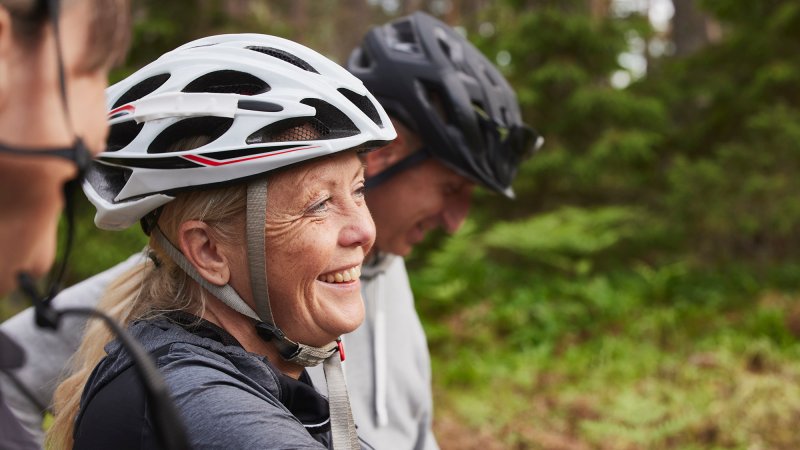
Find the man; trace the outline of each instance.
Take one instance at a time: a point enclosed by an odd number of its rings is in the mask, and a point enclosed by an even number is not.
[[[347,351],[346,372],[355,419],[362,439],[380,448],[437,448],[431,429],[432,410],[429,357],[425,337],[414,306],[403,259],[431,228],[441,227],[452,233],[462,224],[468,212],[472,190],[477,183],[508,196],[513,196],[510,186],[518,166],[537,143],[522,122],[515,95],[500,73],[469,43],[448,26],[421,12],[371,30],[349,60],[348,69],[362,80],[392,116],[399,136],[392,144],[366,156],[368,187],[367,201],[377,227],[376,248],[362,272],[363,293],[367,311],[365,322],[358,330],[344,338]],[[14,374],[27,391],[15,389],[15,408],[35,432],[42,413],[34,404],[48,405],[59,373],[77,344],[67,344],[72,350],[48,351],[51,362],[34,368],[27,366]],[[80,326],[75,324],[60,337],[45,337],[30,330],[30,312],[24,312],[2,326],[31,347],[41,349],[79,340]],[[96,303],[98,294],[113,277],[107,272],[65,291],[57,303]],[[136,256],[110,270],[120,272],[137,263]],[[325,387],[320,371],[310,371],[317,387]],[[3,379],[4,387],[12,381]]]
[[[78,175],[82,162],[89,158],[87,149],[95,154],[103,148],[107,128],[104,105],[104,91],[109,68],[124,53],[129,32],[127,0],[109,1],[84,0],[68,2],[61,15],[51,9],[58,2],[1,0],[0,5],[0,247],[3,253],[3,261],[0,266],[0,297],[17,286],[19,276],[24,274],[30,279],[39,278],[50,269],[55,256],[57,223],[62,207],[64,186]],[[35,444],[12,416],[0,394],[0,448],[35,448]],[[0,371],[22,365],[24,354],[15,343],[0,332]],[[60,26],[60,33],[56,34],[55,23]]]
[[[90,151],[96,153],[104,148],[107,129],[104,91],[110,66],[120,59],[127,44],[127,0],[110,1],[86,0],[68,2],[60,20],[60,39],[56,40],[52,27],[47,21],[46,1],[19,1],[1,0],[0,5],[0,141],[10,152],[0,151],[0,219],[4,258],[0,279],[0,295],[5,295],[17,285],[17,273],[25,271],[38,278],[50,269],[55,254],[56,226],[63,198],[62,187],[77,175],[76,163],[60,157],[36,155],[36,150],[70,148],[78,135]],[[61,96],[56,46],[61,41],[67,98]],[[30,150],[28,156],[15,150]]]

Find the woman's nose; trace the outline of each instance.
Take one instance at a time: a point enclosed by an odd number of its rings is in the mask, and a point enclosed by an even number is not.
[[[345,220],[345,224],[340,235],[340,244],[344,247],[350,247],[357,246],[366,247],[365,253],[369,251],[375,240],[376,232],[374,223],[366,205],[351,209]]]

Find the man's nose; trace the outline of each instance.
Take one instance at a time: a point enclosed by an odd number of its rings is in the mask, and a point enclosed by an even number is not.
[[[442,214],[442,225],[446,232],[450,233],[454,233],[462,226],[469,212],[471,204],[471,199],[472,189],[464,189],[457,195],[452,196],[449,198]]]

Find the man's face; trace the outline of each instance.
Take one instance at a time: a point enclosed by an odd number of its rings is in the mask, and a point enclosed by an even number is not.
[[[0,138],[5,144],[23,148],[45,148],[64,147],[72,144],[76,135],[83,137],[88,147],[94,155],[102,150],[107,132],[104,96],[108,69],[104,68],[88,71],[82,68],[87,48],[88,8],[90,2],[79,2],[64,10],[61,25],[65,78],[69,103],[69,116],[73,129],[69,129],[63,116],[59,90],[54,42],[50,32],[43,42],[32,49],[12,40],[3,69],[7,75],[4,81],[0,114]],[[15,275],[23,271],[39,276],[48,271],[55,257],[57,224],[63,205],[63,185],[76,176],[77,169],[73,163],[56,157],[25,157],[5,155],[0,157],[0,241],[10,266],[0,270],[0,296],[15,286]]]
[[[463,223],[469,211],[474,184],[468,179],[458,174],[433,158],[429,159],[396,175],[367,193],[367,203],[374,219],[377,233],[376,246],[379,250],[403,256],[408,255],[414,246],[423,240],[428,232],[440,226],[449,233],[455,232]]]

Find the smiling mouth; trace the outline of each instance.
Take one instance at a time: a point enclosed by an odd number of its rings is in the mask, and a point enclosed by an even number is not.
[[[328,283],[345,283],[353,281],[358,280],[361,274],[361,270],[360,266],[356,266],[339,272],[333,272],[325,274],[318,276],[317,280]]]

